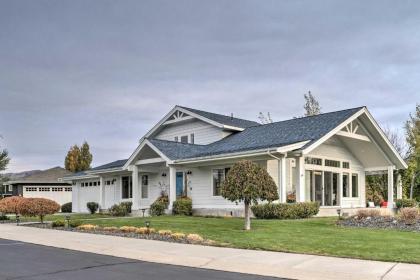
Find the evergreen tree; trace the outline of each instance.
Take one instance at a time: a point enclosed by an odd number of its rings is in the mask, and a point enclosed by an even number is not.
[[[321,108],[319,103],[316,99],[314,95],[309,90],[308,94],[304,94],[305,103],[304,108],[305,112],[305,116],[312,116],[317,115],[321,113]]]
[[[80,149],[77,145],[73,145],[69,150],[65,159],[65,169],[70,171],[73,172],[77,172],[82,170],[79,170],[79,165]]]

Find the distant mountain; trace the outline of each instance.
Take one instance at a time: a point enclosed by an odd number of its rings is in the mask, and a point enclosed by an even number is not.
[[[41,172],[41,170],[29,170],[31,171],[26,171],[14,173],[9,173],[1,174],[1,176],[7,178],[11,181],[23,178],[24,177],[35,174]]]

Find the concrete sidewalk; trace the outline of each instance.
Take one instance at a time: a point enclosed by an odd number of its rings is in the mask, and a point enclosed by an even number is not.
[[[127,258],[144,261],[193,267],[219,270],[296,279],[420,279],[420,265],[360,260],[299,254],[259,251],[201,246],[109,236],[92,234],[43,229],[5,224],[0,224],[0,238],[80,251]]]

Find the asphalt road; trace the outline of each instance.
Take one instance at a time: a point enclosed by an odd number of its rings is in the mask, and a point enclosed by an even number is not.
[[[31,280],[87,280],[129,280],[133,279],[140,280],[168,279],[172,280],[215,279],[221,279],[232,280],[237,279],[244,280],[259,279],[266,280],[280,278],[263,277],[245,274],[218,271],[144,262],[128,259],[82,252],[31,244],[8,240],[0,239],[0,280],[18,279]]]

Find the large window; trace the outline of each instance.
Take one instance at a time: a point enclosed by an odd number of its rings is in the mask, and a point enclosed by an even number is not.
[[[122,177],[122,198],[125,199],[132,198],[132,177],[130,176],[124,176],[126,177]]]
[[[214,169],[213,172],[213,196],[220,196],[221,194],[221,186],[224,180],[226,175],[230,169],[231,168],[225,168],[223,169]]]
[[[352,174],[352,197],[358,197],[358,174]]]
[[[318,165],[322,165],[322,159],[320,158],[306,157],[305,159],[305,163],[307,164]]]
[[[339,168],[340,166],[340,161],[332,160],[327,160],[326,158],[325,162],[325,166],[331,167],[335,167]]]
[[[142,179],[141,192],[141,198],[144,199],[148,198],[148,175],[142,175]]]
[[[187,144],[188,142],[188,135],[184,135],[186,136],[181,136],[180,138],[180,142],[183,143]]]
[[[349,174],[347,173],[343,173],[343,197],[349,197],[350,195],[350,191],[349,178]]]

